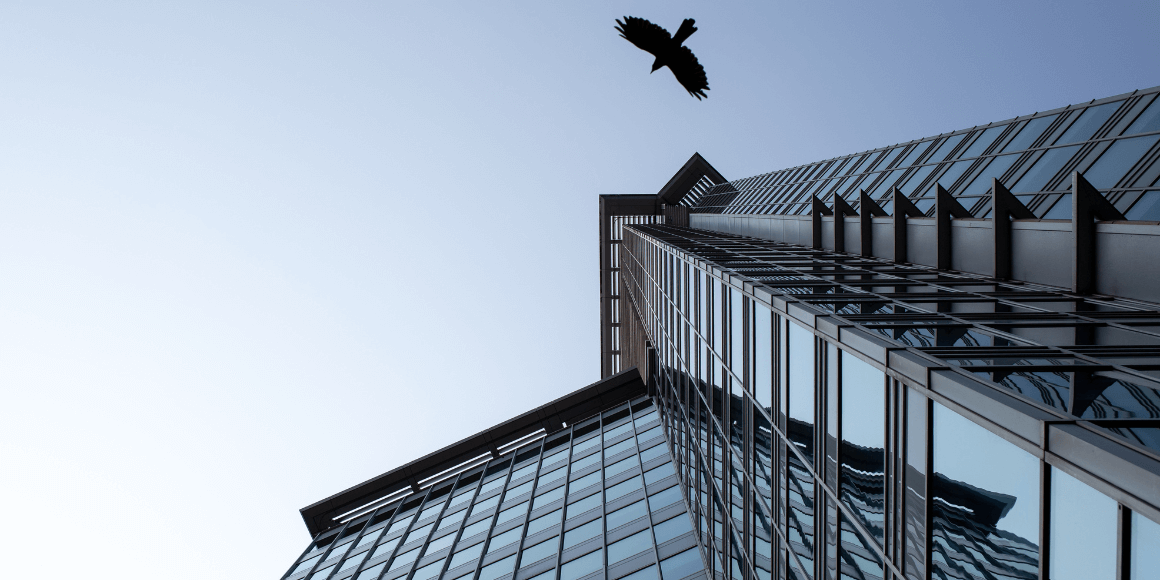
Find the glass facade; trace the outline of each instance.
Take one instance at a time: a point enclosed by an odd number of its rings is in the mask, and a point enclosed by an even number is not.
[[[980,418],[980,413],[1028,412],[1044,431],[1049,423],[1081,428],[1105,444],[1155,458],[1157,447],[1127,432],[1156,425],[1160,388],[1149,372],[1160,365],[1160,335],[1129,323],[1113,332],[1085,332],[1081,312],[1129,305],[1108,297],[1080,299],[968,275],[808,249],[770,241],[673,226],[643,225],[626,228],[621,254],[625,298],[639,312],[657,360],[650,371],[698,538],[709,555],[708,570],[719,578],[984,579],[1130,578],[1126,563],[1149,561],[1160,545],[1131,548],[1155,531],[1155,508],[1144,500],[1119,501],[1089,484],[1101,477],[1053,456],[1048,442],[1005,429],[1002,420]],[[914,380],[894,369],[887,354],[921,353],[922,364],[954,377],[961,389],[932,388],[933,378]],[[1136,302],[1115,324],[1160,315]],[[1054,331],[1034,331],[1050,319]]]
[[[403,499],[372,510],[319,535],[284,577],[289,580],[407,580],[497,580],[506,579],[569,580],[590,579],[677,580],[703,578],[705,569],[655,405],[646,397],[611,408],[596,416],[512,450],[482,466],[470,469]]]
[[[1071,219],[1069,172],[1080,171],[1130,220],[1160,221],[1160,162],[1156,162],[1160,139],[1160,99],[1153,89],[1056,110],[769,173],[717,185],[698,197],[693,212],[736,214],[809,214],[813,195],[829,205],[839,195],[858,210],[860,192],[864,191],[890,214],[890,195],[895,186],[912,199],[920,211],[932,211],[937,184],[953,195],[977,218],[989,217],[991,178],[999,178],[1038,218]]]

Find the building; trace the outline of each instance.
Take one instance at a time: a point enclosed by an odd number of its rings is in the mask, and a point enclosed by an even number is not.
[[[601,381],[301,510],[313,541],[284,578],[291,580],[461,580],[908,579],[1142,579],[1160,576],[1160,269],[1151,256],[1160,255],[1160,87],[733,181],[695,154],[656,195],[600,196]]]

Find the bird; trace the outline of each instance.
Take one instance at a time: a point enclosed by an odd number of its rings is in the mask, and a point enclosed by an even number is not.
[[[660,26],[642,18],[625,16],[623,22],[618,19],[616,29],[622,37],[641,49],[655,56],[652,72],[667,66],[679,82],[691,95],[699,100],[706,98],[709,88],[706,73],[689,47],[683,46],[683,42],[697,30],[694,19],[685,19],[680,26],[675,35],[670,36],[669,32]]]

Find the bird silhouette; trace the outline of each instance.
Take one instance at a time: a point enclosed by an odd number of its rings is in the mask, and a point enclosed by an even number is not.
[[[682,86],[693,96],[700,100],[707,97],[705,91],[709,90],[706,73],[690,49],[681,44],[697,30],[694,19],[685,19],[672,37],[667,30],[645,19],[625,16],[623,23],[618,19],[616,29],[621,36],[639,48],[655,56],[652,72],[667,66]]]

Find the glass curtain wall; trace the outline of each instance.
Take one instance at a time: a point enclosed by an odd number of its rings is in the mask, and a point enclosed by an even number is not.
[[[710,574],[727,579],[1034,579],[1047,569],[1040,544],[1045,536],[1052,537],[1051,578],[1117,578],[1117,510],[1126,508],[1062,471],[1051,468],[1030,451],[986,429],[955,410],[886,375],[880,364],[778,312],[752,292],[753,285],[729,274],[729,265],[739,259],[737,248],[714,249],[710,233],[670,227],[627,228],[622,248],[622,272],[628,295],[641,315],[657,357],[651,379],[674,452],[674,464],[690,506],[695,533],[708,549]],[[761,271],[768,279],[796,279],[791,270],[749,261],[745,272]],[[664,230],[703,236],[699,243],[678,247],[655,236]],[[1131,513],[1139,521],[1137,537],[1156,538],[1153,521]],[[1131,553],[1131,563],[1155,560],[1155,546]],[[1051,496],[1053,517],[1043,511],[1045,488]],[[1085,536],[1098,528],[1101,541],[1084,541]],[[1054,522],[1048,535],[1043,522]]]
[[[462,473],[401,501],[373,511],[316,538],[284,577],[288,580],[502,580],[510,579],[563,580],[696,580],[704,577],[705,569],[655,405],[646,397],[604,412],[475,469]]]

